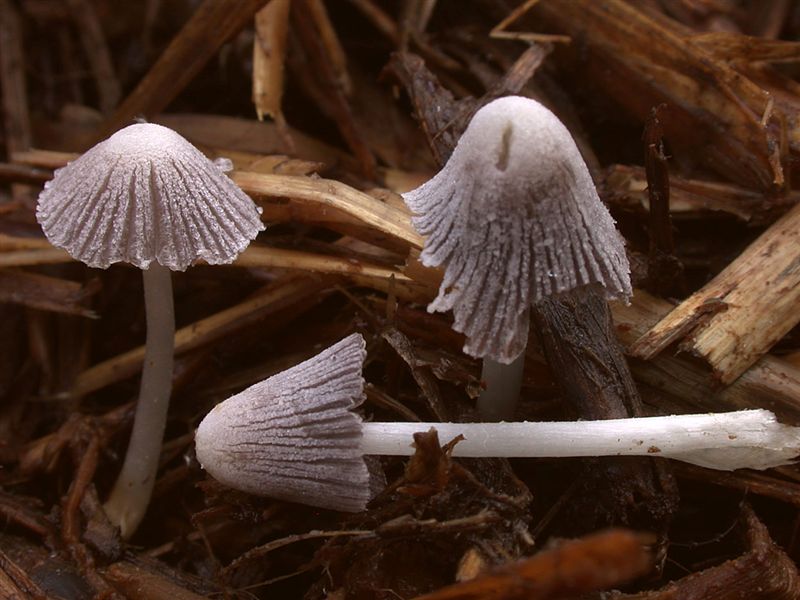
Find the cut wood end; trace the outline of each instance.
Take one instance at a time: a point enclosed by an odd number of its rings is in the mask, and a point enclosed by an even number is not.
[[[629,346],[628,355],[645,360],[651,360],[674,342],[688,334],[686,323],[676,326],[670,326],[664,329],[663,325],[670,325],[667,321],[672,313],[667,316]]]
[[[695,336],[700,329],[706,327],[714,315],[727,309],[727,304],[720,298],[704,298],[696,294],[677,306],[669,313],[632,344],[628,348],[629,355],[646,360],[650,360],[670,345],[681,339],[685,339],[679,349],[690,353],[696,354],[693,344],[695,339],[688,336]]]

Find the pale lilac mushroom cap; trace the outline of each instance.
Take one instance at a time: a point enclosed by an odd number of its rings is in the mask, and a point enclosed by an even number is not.
[[[197,458],[210,475],[223,484],[250,493],[337,510],[352,512],[363,510],[378,484],[371,476],[361,450],[362,420],[352,409],[363,402],[362,366],[366,355],[364,338],[354,333],[306,361],[250,387],[219,404],[204,418],[197,429],[195,441]]]
[[[492,101],[476,113],[445,166],[435,177],[402,197],[414,213],[413,224],[427,238],[420,258],[425,266],[446,266],[438,297],[428,307],[429,312],[454,310],[454,329],[466,335],[465,353],[509,364],[524,351],[528,336],[530,306],[546,297],[593,284],[604,286],[607,297],[628,299],[632,293],[628,264],[623,242],[607,209],[599,198],[589,172],[570,133],[552,112],[533,99],[511,96]]]
[[[182,271],[200,258],[210,264],[232,263],[264,227],[260,218],[260,210],[247,195],[226,176],[223,171],[174,130],[155,124],[142,123],[128,126],[97,145],[66,166],[58,170],[39,197],[36,216],[50,242],[91,267],[106,268],[115,262],[126,262],[146,270],[153,260],[172,270]]]

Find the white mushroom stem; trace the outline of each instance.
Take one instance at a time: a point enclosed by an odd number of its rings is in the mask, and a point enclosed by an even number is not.
[[[498,362],[486,357],[483,362],[481,377],[485,385],[485,389],[481,393],[477,401],[477,409],[482,418],[488,421],[498,421],[512,419],[515,413],[521,389],[525,360],[525,350],[509,364]]]
[[[120,527],[122,537],[130,537],[143,518],[150,500],[156,477],[167,416],[172,383],[175,324],[170,270],[154,261],[143,273],[147,330],[145,354],[140,390],[131,436],[122,469],[104,507],[111,522]]]
[[[775,415],[766,410],[746,410],[729,413],[685,415],[570,422],[467,423],[363,423],[361,449],[365,455],[410,455],[415,453],[411,443],[413,433],[435,427],[442,443],[463,434],[464,439],[455,445],[452,455],[464,457],[576,457],[622,455],[643,455],[667,457],[714,469],[731,470],[742,468],[764,469],[789,463],[800,453],[800,428],[777,423]]]

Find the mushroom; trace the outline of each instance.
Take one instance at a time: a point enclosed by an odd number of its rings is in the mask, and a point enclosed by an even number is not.
[[[140,391],[131,437],[121,471],[104,509],[126,538],[132,534],[145,514],[155,480],[171,388],[173,358],[174,318],[170,270],[182,271],[199,259],[211,264],[231,263],[263,228],[258,207],[223,172],[188,141],[169,128],[141,122],[122,129],[58,171],[39,196],[36,216],[48,240],[88,266],[105,269],[113,263],[126,262],[143,270],[147,331],[146,347]]]
[[[768,410],[745,410],[727,413],[684,415],[567,422],[469,423],[418,423],[364,422],[353,410],[363,401],[362,363],[365,356],[363,337],[355,333],[299,365],[254,385],[217,405],[200,423],[195,438],[197,458],[210,475],[222,483],[242,491],[325,508],[353,512],[362,510],[376,490],[364,461],[365,456],[413,454],[412,434],[435,428],[443,439],[464,438],[454,446],[454,457],[561,457],[627,455],[661,456],[723,471],[744,468],[764,469],[790,463],[800,451],[800,428],[780,424]]]
[[[495,100],[477,111],[443,169],[429,181],[402,196],[414,214],[413,225],[426,238],[420,261],[427,267],[446,266],[437,298],[427,307],[429,312],[453,310],[454,329],[465,334],[464,353],[484,359],[483,377],[488,386],[477,402],[480,413],[489,418],[511,417],[519,392],[528,333],[530,306],[544,298],[587,286],[603,286],[607,297],[628,299],[631,295],[630,270],[622,240],[607,209],[600,200],[588,170],[568,130],[549,109],[528,98],[512,96]]]
[[[342,511],[357,511],[363,509],[371,494],[370,474],[359,450],[361,439],[361,418],[351,410],[362,402],[364,381],[361,372],[366,353],[364,339],[360,334],[353,334],[306,361],[250,387],[219,404],[206,416],[197,429],[195,441],[197,459],[218,481],[239,490]]]

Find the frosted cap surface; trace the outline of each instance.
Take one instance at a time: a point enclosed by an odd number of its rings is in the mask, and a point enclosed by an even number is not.
[[[466,334],[465,353],[509,364],[523,351],[527,342],[530,306],[546,297],[564,293],[579,287],[599,284],[609,297],[627,298],[631,295],[630,270],[622,240],[609,213],[598,196],[592,178],[568,130],[551,111],[533,99],[510,96],[489,103],[475,114],[447,163],[435,177],[402,197],[415,215],[412,220],[418,232],[426,237],[420,260],[427,266],[444,266],[445,274],[437,297],[428,307],[429,312],[453,310],[455,330]]]
[[[250,387],[216,406],[199,425],[195,441],[197,458],[210,475],[225,485],[250,493],[337,510],[354,512],[362,510],[376,490],[361,451],[362,420],[352,409],[363,401],[362,365],[366,355],[364,338],[354,333],[306,361]]]
[[[39,196],[36,216],[50,242],[89,266],[103,268],[117,262],[127,262],[145,270],[153,260],[173,270],[184,270],[199,258],[211,264],[232,263],[264,227],[260,218],[260,210],[248,196],[194,146],[173,130],[156,124],[142,123],[126,127],[92,148],[74,161],[58,170]]]

